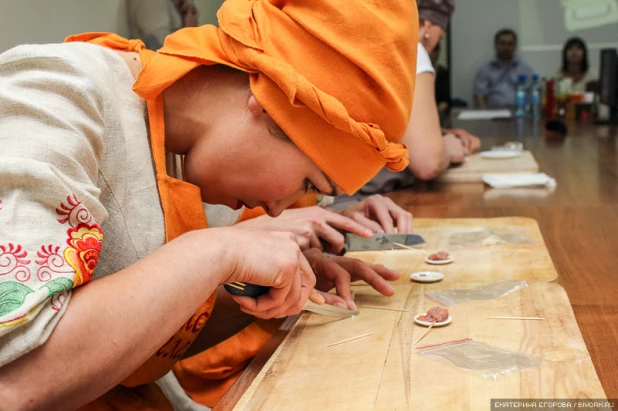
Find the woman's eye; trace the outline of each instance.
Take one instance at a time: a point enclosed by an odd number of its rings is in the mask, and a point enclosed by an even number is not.
[[[308,179],[306,179],[305,182],[305,193],[307,193],[310,191],[314,191],[318,193],[320,193],[320,190]]]

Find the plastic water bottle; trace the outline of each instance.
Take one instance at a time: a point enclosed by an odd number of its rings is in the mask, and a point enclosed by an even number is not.
[[[526,84],[527,76],[522,74],[518,78],[518,84],[516,89],[515,102],[515,117],[519,118],[523,118],[526,116],[527,100],[527,95]]]
[[[536,119],[540,118],[542,113],[541,110],[541,87],[539,81],[539,75],[533,75],[532,79],[532,83],[530,87],[530,95],[529,99],[531,116]]]

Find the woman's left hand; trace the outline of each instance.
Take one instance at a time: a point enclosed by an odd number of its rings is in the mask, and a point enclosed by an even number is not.
[[[396,226],[398,233],[404,234],[413,233],[412,214],[406,211],[393,202],[390,198],[377,194],[371,196],[356,204],[339,212],[345,216],[370,229],[376,233],[393,233]]]
[[[479,138],[462,129],[451,129],[446,131],[453,134],[457,137],[461,139],[466,155],[472,154],[479,150],[481,146],[481,142]]]
[[[394,295],[394,290],[388,282],[396,280],[400,277],[399,273],[383,266],[366,263],[356,259],[334,256],[327,256],[317,249],[311,249],[303,253],[313,270],[316,277],[316,289],[320,291],[327,304],[355,310],[356,306],[352,299],[351,288],[351,282],[362,280],[386,297]],[[334,288],[336,289],[336,295],[327,293]]]

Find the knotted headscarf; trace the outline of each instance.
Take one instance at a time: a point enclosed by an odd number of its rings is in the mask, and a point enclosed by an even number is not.
[[[134,85],[134,91],[147,101],[154,99],[173,83],[199,65],[223,64],[250,73],[250,87],[257,100],[296,145],[327,175],[348,194],[354,193],[385,166],[390,170],[401,171],[408,165],[407,147],[398,143],[403,136],[408,122],[413,98],[418,30],[418,15],[414,0],[226,0],[218,13],[219,28],[208,25],[180,30],[168,36],[162,48],[143,68]]]

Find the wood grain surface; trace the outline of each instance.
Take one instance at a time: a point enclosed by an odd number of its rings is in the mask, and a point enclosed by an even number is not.
[[[559,277],[557,281],[566,290],[582,335],[606,394],[610,398],[618,398],[618,298],[616,294],[618,285],[618,128],[609,126],[569,125],[569,134],[565,140],[551,140],[544,138],[542,123],[527,121],[464,121],[452,123],[452,127],[461,127],[482,138],[483,150],[512,141],[522,141],[525,149],[532,152],[542,171],[557,179],[557,186],[553,191],[543,188],[491,189],[481,183],[461,184],[419,183],[412,189],[388,194],[396,203],[413,213],[416,218],[489,218],[518,216],[532,218],[537,221]],[[273,337],[217,406],[215,410],[232,409],[298,318],[287,319],[285,326]]]
[[[511,217],[490,219],[415,219],[415,232],[423,236],[427,243],[412,250],[396,250],[361,252],[349,252],[345,256],[376,264],[382,264],[391,269],[399,271],[402,275],[398,283],[406,283],[410,281],[409,274],[420,271],[438,271],[445,275],[444,283],[448,286],[469,281],[476,282],[487,282],[508,279],[553,282],[557,275],[536,221],[528,218]],[[444,249],[455,258],[455,262],[447,265],[432,265],[425,262],[426,256]]]
[[[394,312],[361,307],[358,317],[336,321],[312,314],[303,316],[253,382],[236,406],[235,410],[304,410],[327,409],[349,410],[368,409],[382,410],[451,409],[489,410],[491,398],[604,398],[604,393],[586,349],[565,292],[557,283],[532,283],[527,287],[496,300],[472,303],[450,308],[452,323],[443,327],[436,327],[422,340],[422,346],[469,338],[487,343],[500,348],[534,355],[545,354],[542,367],[495,377],[495,381],[468,370],[461,369],[438,357],[421,355],[412,344],[427,328],[414,324],[413,315],[424,312],[437,304],[423,295],[425,291],[436,286],[415,284],[397,285],[395,298],[383,297],[367,286],[357,288],[357,303],[376,305],[409,310],[409,312]],[[499,315],[532,316],[545,317],[546,321],[487,320],[488,313]],[[327,347],[330,342],[368,333],[375,332],[370,336],[333,347]]]
[[[465,162],[459,166],[448,169],[443,175],[439,177],[438,181],[444,183],[462,183],[481,182],[484,174],[489,173],[535,173],[539,171],[539,167],[532,154],[528,151],[524,150],[519,157],[503,159],[490,159],[482,157],[480,152],[467,157]]]

